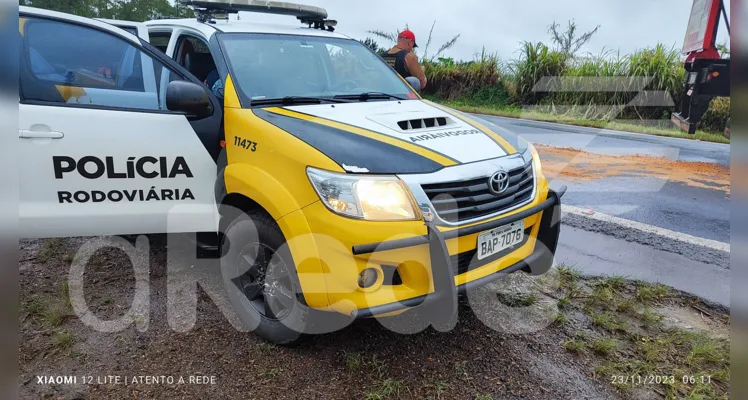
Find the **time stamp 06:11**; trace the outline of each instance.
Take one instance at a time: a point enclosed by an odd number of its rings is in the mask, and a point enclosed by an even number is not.
[[[711,384],[711,376],[705,375],[702,376],[684,375],[677,377],[673,375],[649,375],[645,376],[639,375],[613,375],[611,378],[611,383],[615,385],[638,385],[661,384],[675,384],[679,379],[682,383],[691,385],[698,384]]]

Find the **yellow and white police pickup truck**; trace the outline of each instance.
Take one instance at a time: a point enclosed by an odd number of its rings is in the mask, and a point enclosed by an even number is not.
[[[20,225],[23,237],[80,236],[176,232],[221,232],[221,269],[231,302],[243,322],[262,338],[279,343],[293,343],[304,333],[311,314],[326,311],[354,318],[396,314],[414,308],[432,310],[434,318],[454,319],[457,294],[518,270],[540,275],[550,269],[559,234],[560,198],[566,189],[550,190],[535,149],[527,141],[497,125],[421,99],[417,81],[405,81],[362,43],[338,33],[324,9],[275,1],[235,0],[228,2],[185,0],[196,12],[196,18],[156,20],[130,26],[130,32],[101,21],[20,6],[19,31],[21,40],[19,140],[23,165],[20,169]],[[242,11],[266,12],[297,17],[299,26],[267,25],[224,17]],[[133,35],[147,30],[147,39]]]

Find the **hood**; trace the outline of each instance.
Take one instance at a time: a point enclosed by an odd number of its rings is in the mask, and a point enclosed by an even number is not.
[[[368,102],[298,106],[278,108],[253,109],[257,116],[299,138],[331,158],[348,172],[386,174],[429,173],[450,166],[496,158],[522,151],[527,144],[516,135],[495,125],[433,103],[419,100]]]

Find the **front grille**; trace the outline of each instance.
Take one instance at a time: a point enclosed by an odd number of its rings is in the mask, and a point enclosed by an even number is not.
[[[526,244],[529,239],[532,228],[532,226],[524,230],[524,235],[523,240],[500,252],[482,260],[477,260],[477,249],[470,250],[450,257],[451,264],[455,275],[463,274],[473,269],[475,269],[502,258]]]
[[[525,166],[509,171],[509,185],[505,192],[497,196],[489,191],[488,181],[489,177],[484,177],[461,181],[421,185],[439,217],[448,222],[454,223],[473,219],[501,212],[531,200],[534,190],[534,177],[532,165],[532,160]]]

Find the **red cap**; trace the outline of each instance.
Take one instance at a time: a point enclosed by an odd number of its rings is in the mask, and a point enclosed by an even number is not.
[[[409,30],[405,30],[401,32],[400,33],[398,37],[398,38],[402,38],[406,39],[411,40],[414,42],[414,47],[418,47],[415,36],[413,32]]]

